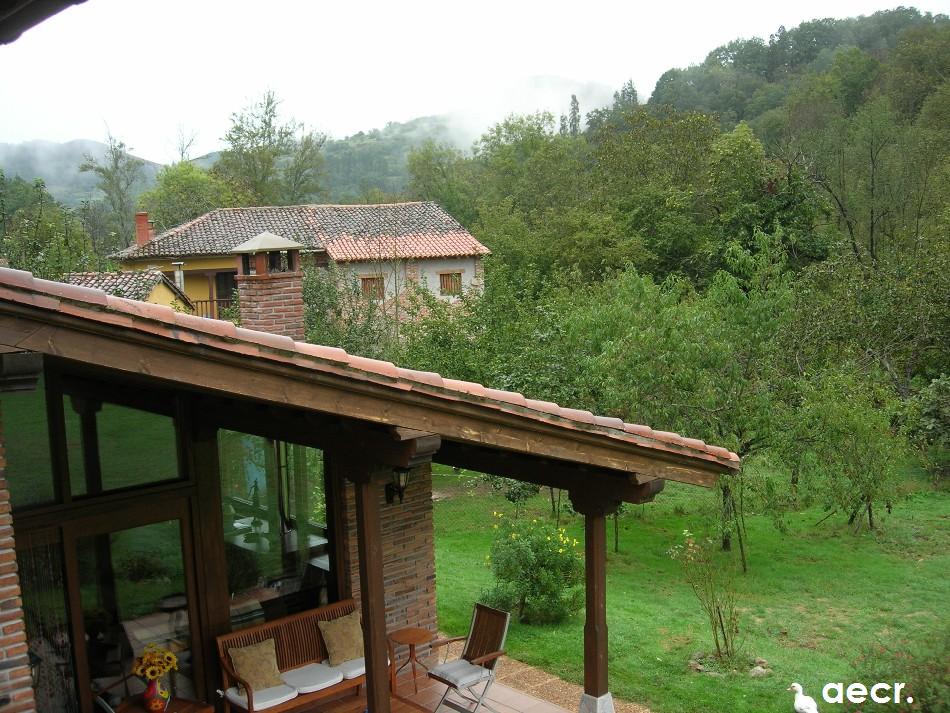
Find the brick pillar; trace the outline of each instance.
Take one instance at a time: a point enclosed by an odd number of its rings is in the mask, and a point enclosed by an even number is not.
[[[303,276],[301,271],[295,272],[271,273],[255,275],[238,275],[236,279],[239,296],[240,316],[241,326],[249,329],[268,332],[290,337],[296,341],[303,341],[305,337],[304,308],[302,284]]]
[[[408,486],[402,503],[387,504],[381,493],[380,507],[387,631],[410,626],[426,628],[435,633],[438,629],[436,609],[435,572],[431,464],[423,464],[412,469]],[[342,511],[344,539],[344,567],[353,598],[360,602],[360,587],[357,546],[358,542],[354,485],[346,481],[343,497],[345,506]]]
[[[6,466],[2,419],[3,414],[0,409],[0,707],[4,712],[17,713],[36,711],[27,651],[27,644],[15,550],[10,497],[6,479]]]

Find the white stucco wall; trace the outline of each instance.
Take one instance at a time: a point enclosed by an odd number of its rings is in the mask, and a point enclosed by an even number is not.
[[[456,297],[444,296],[440,295],[440,274],[448,272],[461,272],[462,291],[466,291],[475,286],[480,289],[482,285],[480,274],[476,282],[476,271],[480,258],[476,257],[417,260],[412,261],[343,263],[339,265],[341,269],[358,278],[374,276],[380,276],[384,278],[386,294],[386,299],[391,299],[404,292],[408,273],[434,295],[448,301],[456,301]]]

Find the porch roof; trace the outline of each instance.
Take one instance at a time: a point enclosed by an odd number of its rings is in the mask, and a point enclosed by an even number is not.
[[[34,278],[29,272],[0,268],[0,345],[77,359],[195,386],[378,423],[434,433],[450,442],[507,451],[533,458],[548,458],[621,473],[644,473],[649,476],[710,486],[719,475],[739,468],[739,457],[726,449],[676,434],[539,400],[469,382],[443,378],[439,374],[401,368],[389,362],[352,355],[339,348],[296,342],[287,337],[240,328],[230,322],[197,317],[163,306],[116,297],[91,288]],[[162,359],[149,359],[145,352],[122,355],[121,344],[160,350]],[[234,369],[253,370],[257,376],[257,387],[242,392],[244,381]],[[282,376],[265,384],[261,372],[279,368]],[[195,368],[195,360],[218,362],[219,370]],[[224,373],[224,362],[232,369]]]

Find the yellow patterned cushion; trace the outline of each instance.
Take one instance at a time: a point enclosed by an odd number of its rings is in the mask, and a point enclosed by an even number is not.
[[[234,669],[238,676],[246,681],[255,692],[270,687],[282,685],[278,667],[274,639],[270,638],[256,644],[238,648],[229,648],[228,652]],[[244,687],[239,686],[239,690]]]
[[[353,613],[328,621],[319,621],[318,624],[326,646],[331,666],[336,666],[348,661],[363,657],[364,653],[363,644],[363,634],[359,611],[354,611]]]

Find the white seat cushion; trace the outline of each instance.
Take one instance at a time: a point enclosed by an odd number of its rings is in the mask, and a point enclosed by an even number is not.
[[[459,659],[436,666],[431,670],[430,674],[446,681],[455,687],[464,689],[490,677],[490,671],[482,666],[475,665],[463,659]]]
[[[313,663],[298,668],[289,670],[280,675],[285,684],[294,688],[301,694],[311,693],[339,683],[344,679],[344,674],[338,669],[341,667],[332,667],[319,663]]]
[[[272,686],[253,693],[254,711],[263,710],[280,704],[295,698],[298,694],[297,689],[288,685]],[[227,688],[225,695],[231,703],[246,710],[248,707],[247,696],[235,687]]]
[[[365,657],[361,657],[344,662],[333,668],[341,673],[344,679],[352,679],[365,674]]]

